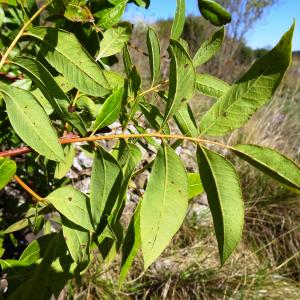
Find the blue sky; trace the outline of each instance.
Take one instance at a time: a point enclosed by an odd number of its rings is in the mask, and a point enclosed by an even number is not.
[[[247,33],[246,38],[247,43],[251,48],[273,47],[278,41],[283,33],[289,29],[295,17],[297,23],[296,28],[293,45],[293,50],[300,50],[300,0],[279,0],[279,4],[271,8],[270,10],[261,21],[257,22],[253,28]],[[151,0],[151,4],[148,10],[141,9],[132,4],[128,6],[125,16],[126,19],[132,19],[130,20],[141,18],[146,20],[147,23],[159,18],[164,19],[173,17],[176,9],[176,0]],[[186,0],[187,14],[200,15],[197,4],[197,0]]]

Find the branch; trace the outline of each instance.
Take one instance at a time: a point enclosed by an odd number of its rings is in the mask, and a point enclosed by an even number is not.
[[[142,138],[153,137],[163,139],[169,139],[184,140],[192,142],[198,144],[211,144],[219,146],[223,148],[232,149],[230,146],[217,142],[199,138],[186,136],[175,134],[163,134],[156,132],[151,133],[139,134],[115,134],[109,135],[93,136],[85,137],[81,138],[73,134],[68,135],[60,138],[59,141],[62,145],[67,144],[89,142],[93,142],[103,140],[108,141],[106,140],[121,139],[138,138]],[[28,147],[19,148],[2,152],[0,152],[0,157],[12,157],[31,152],[32,149]]]
[[[45,199],[36,194],[31,188],[16,175],[15,174],[14,179],[24,190],[26,190],[32,197],[33,195],[34,200],[37,202],[45,203]]]

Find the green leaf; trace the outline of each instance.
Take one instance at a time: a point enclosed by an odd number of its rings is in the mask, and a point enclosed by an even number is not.
[[[134,3],[138,6],[145,8],[148,8],[150,4],[150,0],[134,0]]]
[[[149,27],[148,29],[147,36],[147,41],[146,39],[149,56],[149,61],[151,74],[152,86],[157,82],[159,81],[160,77],[161,66],[160,51],[161,53],[159,40],[156,32],[153,28]]]
[[[231,22],[231,17],[230,13],[225,10],[221,5],[214,1],[210,0],[198,0],[198,3],[199,9],[203,17],[212,23],[213,25],[217,26],[221,26]]]
[[[197,74],[196,77],[196,91],[201,93],[204,95],[215,98],[221,98],[224,94],[228,92],[230,88],[229,84],[213,76],[205,74]]]
[[[256,145],[239,145],[232,148],[233,152],[242,159],[246,161],[256,168],[260,170],[279,182],[299,193],[300,189],[300,167],[294,162],[285,156],[278,152],[272,149]]]
[[[62,215],[62,227],[63,235],[67,245],[69,251],[72,258],[77,264],[81,264],[86,265],[89,261],[90,236],[90,233],[77,225],[71,222]]]
[[[169,146],[165,145],[160,148],[156,157],[144,197],[141,204],[140,219],[140,223],[142,250],[144,259],[144,268],[147,269],[159,256],[162,252],[169,244],[172,238],[180,227],[185,217],[188,205],[188,180],[186,170],[180,159]]]
[[[130,37],[130,32],[129,32],[127,27],[125,26],[120,26],[116,28],[111,28],[107,30],[103,33],[103,38],[100,43],[100,50],[96,60],[98,60],[104,57],[108,57],[116,54],[122,51],[123,48],[125,43],[127,43]]]
[[[142,159],[142,155],[141,151],[138,146],[132,144],[128,144],[124,141],[120,141],[118,157],[117,159],[120,164],[122,163],[123,180],[122,184],[120,188],[118,200],[113,210],[113,213],[110,218],[112,225],[116,224],[119,220],[126,203],[126,192],[133,173],[137,165]]]
[[[205,41],[198,50],[195,55],[193,59],[194,66],[197,67],[203,64],[209,60],[218,52],[222,45],[225,35],[225,30],[223,26],[222,28],[216,31],[209,40]]]
[[[111,89],[101,69],[79,42],[73,34],[69,32],[60,29],[48,27],[34,27],[26,33],[26,35],[32,37],[38,45],[39,52],[48,62],[51,65],[67,79],[71,83],[82,92],[94,96],[103,96],[108,94],[110,89]]]
[[[37,86],[42,92],[53,108],[65,122],[69,123],[77,129],[81,135],[85,135],[86,131],[83,122],[80,117],[80,116],[73,112],[70,112],[69,109],[71,102],[67,95],[63,91],[59,85],[54,79],[51,74],[39,61],[32,57],[16,57],[12,63],[20,67],[21,70],[30,78],[34,81]]]
[[[94,22],[94,19],[92,14],[89,8],[85,5],[85,1],[79,0],[72,0],[70,1],[69,1],[64,14],[65,18],[73,22],[79,22],[83,23],[90,22]]]
[[[158,131],[158,130],[163,126],[163,133],[168,134],[170,134],[170,128],[168,124],[163,125],[163,121],[163,117],[158,108],[155,106],[149,103],[145,102],[140,102],[139,105],[142,112],[149,123],[153,128],[154,129]]]
[[[1,157],[0,158],[0,190],[1,190],[8,184],[15,174],[16,172],[17,167],[15,162],[14,161],[7,158]]]
[[[52,293],[57,298],[66,283],[66,281],[74,277],[74,271],[77,265],[73,262],[71,257],[66,255],[67,249],[62,234],[53,233],[48,235],[43,236],[32,242],[24,251],[21,256],[19,261],[5,260],[1,267],[3,267],[9,278],[9,288],[5,296],[11,299],[32,299],[30,300],[50,299]]]
[[[29,280],[25,282],[16,289],[10,297],[9,299],[21,299],[28,300],[49,299],[49,295],[51,298],[51,289],[49,292],[49,286],[51,286],[50,273],[52,264],[58,256],[59,248],[62,246],[59,242],[61,239],[60,235],[56,234],[49,244],[47,248],[44,253],[43,258],[41,262],[35,269],[32,275]]]
[[[75,189],[71,186],[66,186],[57,189],[48,195],[46,198],[54,207],[57,211],[67,218],[68,220],[85,229],[90,230],[94,230],[90,220],[90,216],[88,210],[88,200],[86,195]]]
[[[204,147],[198,147],[197,155],[202,183],[207,196],[214,223],[215,232],[218,243],[219,252],[221,264],[223,265],[238,245],[242,235],[244,220],[244,209],[241,190],[239,180],[235,170],[231,163],[220,155]]]
[[[32,264],[37,263],[39,259],[43,257],[44,253],[48,247],[51,242],[51,241],[54,237],[55,239],[56,233],[50,233],[52,234],[45,235],[31,242],[25,249],[21,255],[19,260],[27,264]]]
[[[115,72],[104,70],[103,71],[103,72],[109,84],[113,90],[115,90],[124,87],[125,78],[120,74]]]
[[[137,254],[141,244],[140,231],[140,206],[141,208],[140,202],[137,207],[131,220],[122,246],[122,257],[120,274],[119,279],[119,287],[121,287],[132,264],[134,259],[135,258]]]
[[[73,145],[71,144],[67,145],[65,145],[64,148],[65,161],[63,162],[58,163],[55,169],[54,178],[59,179],[61,179],[66,176],[66,175],[72,166],[75,155],[75,150]]]
[[[171,39],[177,40],[181,35],[184,27],[185,19],[185,0],[177,0],[177,5],[175,17],[172,25],[171,32]]]
[[[94,133],[98,130],[106,126],[110,125],[117,120],[119,115],[121,111],[123,94],[124,94],[124,88],[120,88],[107,98],[101,108],[98,114],[95,122],[93,126],[93,133]]]
[[[9,119],[11,124],[15,131],[25,143],[40,154],[43,155],[49,159],[59,161],[64,161],[64,156],[63,149],[59,143],[57,135],[46,113],[31,93],[27,91],[0,83],[0,91],[4,94],[4,98]]]
[[[29,218],[24,218],[26,219],[22,219],[9,226],[7,229],[5,229],[4,233],[7,234],[15,232],[23,229],[31,225],[30,224]]]
[[[128,48],[126,44],[125,47],[123,49],[123,59],[124,69],[126,73],[128,80],[130,76],[130,75],[133,65],[133,64]]]
[[[189,189],[188,198],[191,199],[203,193],[204,191],[200,176],[198,173],[188,173]]]
[[[169,93],[166,106],[164,118],[164,122],[171,118],[177,111],[181,105],[182,101],[191,99],[194,96],[196,75],[194,67],[192,62],[188,54],[182,45],[178,41],[171,40],[169,49],[170,57],[171,55],[169,86]]]
[[[90,197],[91,213],[92,218],[95,229],[98,225],[105,210],[109,212],[111,211],[119,194],[120,187],[122,179],[122,171],[118,163],[113,156],[101,148],[95,152],[95,156],[93,164],[91,179]]]
[[[186,136],[196,137],[198,136],[198,132],[195,119],[194,118],[192,111],[190,107],[187,103],[183,103],[182,105],[177,112],[174,117],[176,123],[182,134]]]
[[[76,104],[76,105],[79,109],[84,111],[87,112],[92,119],[96,119],[97,116],[99,111],[99,105],[95,104],[95,102],[89,97],[85,95],[80,95],[78,99],[77,97]]]
[[[271,98],[282,79],[289,65],[291,60],[292,40],[295,24],[293,24],[289,31],[285,34],[277,45],[267,55],[256,61],[247,73],[229,89],[211,109],[204,115],[200,122],[200,129],[201,135],[220,136],[224,135],[241,126],[254,114],[256,110],[267,102]]]
[[[108,29],[120,21],[124,13],[128,0],[121,0],[117,1],[116,5],[111,5],[106,8],[101,10],[96,13],[94,13],[94,17],[98,19],[96,21],[96,25],[104,29]]]

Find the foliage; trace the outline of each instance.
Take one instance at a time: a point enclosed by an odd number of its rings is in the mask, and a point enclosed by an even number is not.
[[[131,25],[120,21],[128,0],[94,1],[66,1],[52,0],[39,8],[34,1],[13,1],[3,5],[5,16],[1,30],[2,56],[0,64],[3,74],[0,84],[2,96],[0,110],[9,126],[1,128],[1,135],[9,133],[6,145],[10,147],[26,143],[27,147],[0,152],[0,162],[0,188],[4,187],[12,178],[32,197],[33,203],[22,207],[21,217],[4,231],[4,235],[9,235],[28,227],[34,232],[39,232],[39,238],[30,243],[19,258],[7,259],[6,247],[2,246],[0,266],[8,281],[8,289],[4,295],[9,299],[48,299],[53,295],[57,296],[68,280],[79,277],[98,255],[108,264],[121,252],[120,287],[140,248],[146,269],[161,255],[183,223],[188,209],[189,199],[206,192],[213,219],[221,264],[225,263],[239,243],[243,229],[244,217],[243,199],[238,176],[233,166],[224,155],[217,153],[208,146],[213,145],[240,157],[296,193],[300,191],[300,168],[293,161],[272,149],[253,145],[228,146],[205,138],[223,136],[244,125],[253,114],[271,98],[290,64],[294,24],[271,51],[261,58],[237,81],[231,85],[215,77],[197,73],[195,68],[205,63],[217,53],[223,42],[225,28],[221,27],[191,57],[187,42],[181,38],[185,20],[185,0],[178,0],[168,49],[170,60],[168,80],[161,80],[161,51],[158,36],[153,28],[148,29],[147,40],[151,86],[144,90],[142,79],[128,51]],[[90,192],[84,193],[73,187],[65,176],[72,165],[74,150],[69,144],[86,142],[81,147],[93,159]],[[121,220],[132,179],[147,169],[151,171],[145,191],[140,197],[127,230]],[[188,174],[185,166],[175,151],[182,141],[188,141],[197,145],[199,174]],[[213,25],[222,26],[231,20],[230,14],[214,1],[199,1],[200,11]],[[188,102],[199,92],[218,100],[200,120],[196,121]],[[30,179],[28,170],[39,175],[42,187],[33,191],[23,180]],[[123,55],[124,70],[120,74],[112,70],[116,54]],[[156,155],[152,162],[141,168],[142,148]],[[149,102],[151,92],[162,100],[163,106]],[[110,151],[97,141],[116,141]],[[176,134],[169,128],[174,119],[182,135]],[[133,1],[140,6],[147,7],[150,1]],[[149,121],[149,129],[140,121],[142,116]],[[110,133],[113,124],[117,124],[119,131]],[[27,153],[22,160],[12,158]],[[10,76],[13,72],[13,84]]]

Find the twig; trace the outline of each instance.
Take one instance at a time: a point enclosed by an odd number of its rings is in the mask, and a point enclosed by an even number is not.
[[[45,199],[36,194],[31,188],[16,175],[15,174],[14,179],[24,190],[25,190],[31,195],[32,195],[35,201],[38,202],[45,203]]]
[[[19,40],[30,25],[41,13],[53,0],[50,0],[50,1],[41,6],[36,12],[23,26],[19,32],[2,57],[0,63],[0,69],[2,68],[6,61],[10,53],[18,42]]]

